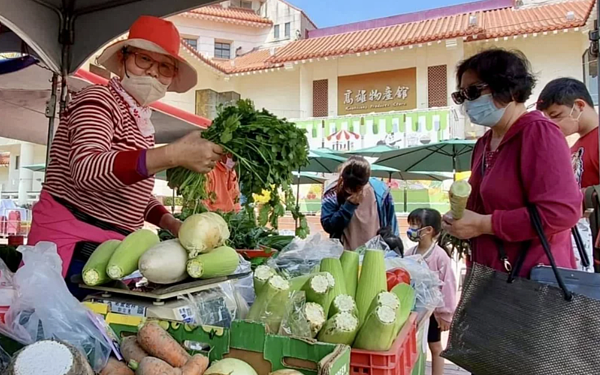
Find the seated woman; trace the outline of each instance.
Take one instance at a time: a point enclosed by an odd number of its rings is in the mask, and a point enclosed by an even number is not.
[[[581,216],[581,194],[572,171],[569,147],[558,126],[537,111],[528,112],[524,103],[530,98],[535,82],[528,60],[520,53],[493,49],[479,53],[459,64],[457,75],[459,90],[452,95],[454,101],[462,106],[472,123],[489,128],[483,137],[478,140],[473,153],[470,183],[473,189],[463,218],[455,221],[449,213],[444,216],[444,229],[456,237],[471,240],[472,252],[471,260],[499,271],[507,272],[510,264],[515,265],[518,255],[525,245],[530,248],[518,276],[528,277],[532,268],[537,265],[550,263],[530,222],[528,205],[535,205],[540,213],[545,233],[549,240],[558,267],[572,268],[576,266],[571,244],[570,230]],[[507,259],[503,259],[499,254],[500,244],[504,247]]]
[[[330,237],[340,239],[346,250],[354,250],[379,234],[380,229],[389,227],[394,235],[398,236],[398,227],[394,209],[393,199],[386,184],[370,176],[371,169],[367,160],[362,157],[355,156],[348,159],[343,168],[337,182],[327,187],[322,199],[321,224]]]

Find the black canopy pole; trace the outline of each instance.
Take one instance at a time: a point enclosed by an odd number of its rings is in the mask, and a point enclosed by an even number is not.
[[[51,95],[46,105],[46,109],[45,114],[48,119],[48,131],[47,140],[46,161],[46,165],[49,165],[51,144],[53,139],[54,131],[54,124],[56,113],[57,94],[58,86],[58,73],[53,73],[51,84]]]

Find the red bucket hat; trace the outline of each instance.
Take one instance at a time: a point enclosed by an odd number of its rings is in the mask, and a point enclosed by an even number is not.
[[[168,91],[180,93],[185,92],[196,86],[197,80],[197,74],[195,69],[179,55],[180,47],[180,35],[176,27],[170,22],[157,17],[147,16],[141,16],[131,27],[129,31],[128,39],[114,43],[106,48],[98,58],[97,62],[113,73],[118,74],[122,63],[117,53],[124,47],[130,46],[149,51],[168,55],[174,58],[177,62],[178,72],[170,86],[168,87]]]

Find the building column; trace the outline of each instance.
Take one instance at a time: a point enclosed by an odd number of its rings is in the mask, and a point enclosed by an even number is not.
[[[299,111],[298,118],[303,118],[312,117],[313,113],[313,77],[312,70],[309,70],[306,66],[306,64],[302,64],[299,69],[300,89],[300,96]]]
[[[33,165],[34,153],[33,145],[29,143],[22,143],[20,152],[19,161],[19,173],[18,196],[18,205],[24,205],[28,203],[28,192],[31,191],[33,183],[33,171],[22,167],[24,166]]]
[[[417,109],[428,109],[429,105],[428,100],[428,61],[426,48],[418,48],[416,52],[416,78],[417,88],[416,87],[417,102],[416,100]]]

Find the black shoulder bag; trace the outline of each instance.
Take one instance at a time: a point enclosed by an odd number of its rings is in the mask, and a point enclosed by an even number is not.
[[[516,276],[526,257],[529,244],[524,245],[514,268],[507,273],[500,272],[477,263],[473,264],[467,275],[462,296],[451,326],[448,346],[441,356],[477,375],[588,375],[600,373],[600,300],[571,292],[555,262],[537,208],[532,206],[529,210],[532,224],[536,231],[551,265],[557,287]],[[497,248],[502,259],[502,247]]]

